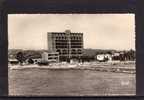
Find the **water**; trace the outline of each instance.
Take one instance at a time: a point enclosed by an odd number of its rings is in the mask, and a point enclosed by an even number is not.
[[[30,96],[28,95],[41,96],[78,96],[82,95],[82,96],[111,95],[134,95],[135,93],[135,74],[120,73],[106,72],[102,72],[91,70],[78,70],[72,69],[42,69],[35,68],[31,69],[25,69],[13,70],[9,70],[9,94],[12,95],[25,95]]]

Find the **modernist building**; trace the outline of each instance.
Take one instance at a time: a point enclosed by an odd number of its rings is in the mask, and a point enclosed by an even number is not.
[[[75,58],[80,58],[82,56],[83,48],[83,33],[73,33],[69,30],[64,31],[66,32],[48,32],[48,50],[50,51],[59,52],[60,61],[61,60],[65,60]]]
[[[42,55],[42,61],[51,62],[59,62],[59,53],[57,52],[44,52]]]

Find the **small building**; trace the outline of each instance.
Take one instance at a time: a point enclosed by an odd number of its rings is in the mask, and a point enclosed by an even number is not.
[[[42,53],[42,61],[47,62],[59,62],[59,52],[46,52]]]
[[[100,61],[111,61],[112,59],[112,55],[110,54],[98,54],[96,57],[97,60]]]
[[[10,59],[7,61],[11,64],[18,64],[20,62],[16,59]]]
[[[33,64],[44,63],[59,62],[59,53],[57,52],[43,52],[38,55],[32,55],[27,58],[25,62],[25,63],[29,64]]]
[[[121,54],[119,52],[115,52],[115,54],[114,52],[112,56],[119,56]]]
[[[120,59],[120,53],[118,52],[116,52],[112,54],[112,60],[114,60],[117,61],[115,60],[119,61]]]
[[[98,54],[96,57],[97,60],[99,61],[103,61],[104,59],[104,54]]]

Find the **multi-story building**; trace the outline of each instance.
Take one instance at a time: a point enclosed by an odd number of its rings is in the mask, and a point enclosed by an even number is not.
[[[64,31],[66,32],[48,32],[48,50],[50,51],[59,52],[60,60],[65,60],[75,58],[80,58],[82,56],[83,48],[83,33],[73,33],[69,30]]]
[[[59,62],[59,53],[57,52],[44,52],[42,55],[42,61],[49,62]]]

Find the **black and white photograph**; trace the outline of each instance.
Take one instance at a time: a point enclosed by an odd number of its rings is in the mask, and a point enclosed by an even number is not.
[[[135,36],[135,14],[128,13],[122,14],[57,14],[8,14],[8,80],[9,96],[136,96],[136,67],[135,63],[136,59]]]

